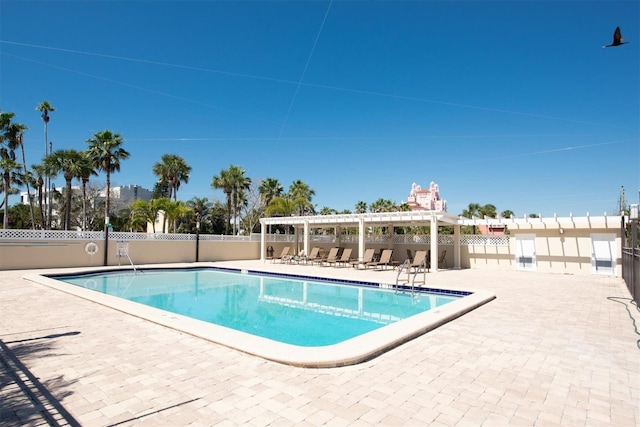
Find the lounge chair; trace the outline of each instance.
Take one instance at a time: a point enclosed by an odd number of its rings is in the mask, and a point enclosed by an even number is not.
[[[438,260],[438,268],[447,268],[446,253],[448,251],[444,250],[443,250]]]
[[[320,259],[320,248],[318,247],[314,247],[306,258],[306,261],[309,262],[313,262],[319,259]]]
[[[376,267],[381,267],[385,269],[388,266],[393,266],[397,263],[392,262],[393,249],[385,249],[382,253],[379,261],[374,261],[366,263],[365,266],[367,269],[369,266]]]
[[[375,253],[375,249],[371,248],[370,249],[366,249],[362,261],[358,260],[354,260],[350,261],[350,263],[354,268],[358,268],[360,264],[366,264],[373,261],[373,258]]]
[[[340,257],[336,262],[335,260],[335,265],[338,266],[342,264],[345,266],[349,264],[353,259],[351,257],[352,250],[351,248],[348,248],[344,249]]]
[[[285,247],[284,247],[280,255],[280,256],[272,258],[272,263],[275,263],[276,260],[280,260],[281,263],[288,260],[290,257],[289,252],[291,247],[287,246]]]
[[[427,254],[427,250],[417,250],[410,265],[409,266],[409,272],[412,269],[426,268],[427,270],[429,269],[428,262],[426,259]]]
[[[335,264],[339,259],[340,249],[342,248],[336,247],[330,249],[329,254],[328,254],[326,259],[323,260],[323,264]]]
[[[335,262],[335,261],[338,257],[339,249],[341,248],[336,247],[332,247],[326,257],[323,257],[316,260],[315,263],[321,265],[325,263],[331,262]]]
[[[412,259],[414,258],[414,254],[413,256],[411,249],[406,249],[407,257],[408,259]]]

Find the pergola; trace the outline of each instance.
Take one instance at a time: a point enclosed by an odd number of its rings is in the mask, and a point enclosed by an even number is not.
[[[267,226],[272,225],[289,225],[294,227],[296,233],[302,230],[304,238],[303,248],[306,254],[310,251],[310,229],[315,228],[336,228],[339,232],[340,227],[351,228],[358,228],[358,259],[363,260],[365,249],[365,237],[367,227],[388,227],[391,231],[394,227],[417,226],[429,226],[431,234],[430,246],[431,252],[431,257],[430,261],[432,266],[438,266],[438,226],[445,225],[454,226],[454,268],[460,268],[460,223],[458,217],[443,211],[425,211],[390,212],[351,214],[277,217],[261,218],[261,260],[264,262],[267,244]]]

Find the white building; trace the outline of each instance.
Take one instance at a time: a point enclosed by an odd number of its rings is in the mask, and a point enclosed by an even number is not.
[[[121,200],[125,205],[136,200],[141,200],[150,201],[153,194],[152,192],[138,185],[129,185],[125,186],[117,186],[111,188],[111,200]],[[20,192],[20,202],[23,204],[29,204],[27,192]],[[106,188],[98,194],[98,199],[102,200],[105,198]],[[82,188],[79,186],[72,186],[72,193],[81,192]],[[36,191],[32,189],[31,191],[31,195],[34,200],[37,200],[37,196]],[[56,187],[54,191],[62,193],[65,187]]]
[[[152,191],[146,189],[138,185],[129,185],[125,186],[117,186],[111,188],[111,199],[120,199],[123,203],[128,204],[131,202],[138,200],[143,200],[149,202],[151,199],[153,194]],[[106,188],[100,193],[99,197],[104,198],[105,194]]]

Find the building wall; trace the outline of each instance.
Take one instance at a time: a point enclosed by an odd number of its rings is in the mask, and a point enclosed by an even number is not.
[[[498,271],[516,271],[516,241],[518,234],[535,234],[536,271],[544,273],[587,275],[592,274],[591,251],[591,233],[606,232],[615,235],[615,275],[621,278],[621,237],[610,230],[573,229],[559,235],[557,230],[530,230],[512,234],[508,245],[460,245],[460,268],[482,269]],[[71,240],[14,239],[2,238],[0,242],[0,270],[97,266],[102,266],[104,258],[104,240],[93,240],[98,247],[97,253],[93,255],[86,254],[85,247],[90,240],[83,239]],[[196,240],[145,240],[132,240],[128,242],[128,251],[135,265],[158,263],[195,262]],[[199,240],[199,261],[211,261],[260,259],[260,241],[217,241]],[[407,257],[406,250],[430,250],[428,244],[395,244],[379,243],[366,246],[378,249],[394,248],[393,260],[404,261]],[[128,258],[117,258],[117,242],[110,239],[108,251],[108,265],[129,265]],[[446,250],[447,268],[454,268],[454,245],[440,244],[439,254]],[[293,243],[268,241],[267,246],[273,247],[275,255],[279,255],[285,245],[293,247]],[[311,247],[321,246],[325,253],[338,244],[327,242],[319,244],[311,243]],[[353,248],[352,257],[358,257],[358,244],[344,243],[339,246]]]
[[[90,255],[86,253],[85,246],[91,241],[85,240],[28,241],[22,240],[1,239],[0,244],[0,270],[9,270],[43,268],[53,268],[99,266],[104,266],[104,241],[94,241],[98,248],[97,253]],[[195,262],[196,240],[178,241],[150,240],[148,241],[130,241],[128,245],[128,253],[135,265],[158,263]],[[260,244],[255,242],[219,241],[201,241],[199,243],[199,261],[220,261],[250,259],[259,259]],[[108,265],[129,265],[129,259],[117,257],[117,242],[110,240],[108,246]]]

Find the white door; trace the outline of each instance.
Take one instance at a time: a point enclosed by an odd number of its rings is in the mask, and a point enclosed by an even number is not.
[[[532,235],[526,234],[522,235],[518,234],[516,237],[516,270],[529,271],[535,271],[536,269],[535,235],[531,234]]]
[[[615,275],[616,257],[616,238],[615,234],[601,234],[593,233],[591,237],[592,255],[591,253],[592,274]]]

